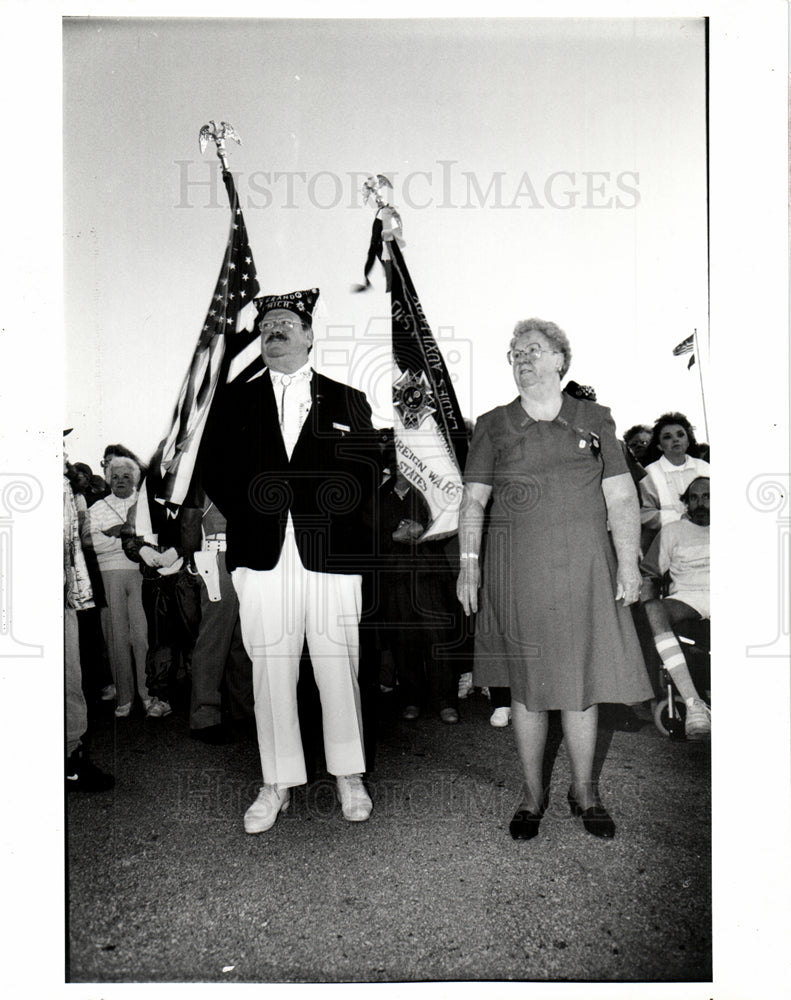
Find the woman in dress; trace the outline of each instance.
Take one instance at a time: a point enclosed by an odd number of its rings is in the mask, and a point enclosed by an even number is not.
[[[479,587],[481,595],[475,642],[475,684],[511,686],[513,726],[525,780],[523,800],[509,827],[514,840],[535,837],[546,805],[542,776],[549,710],[560,710],[573,778],[568,797],[573,815],[582,817],[586,831],[598,837],[613,838],[616,826],[599,799],[593,776],[599,703],[637,703],[653,697],[628,606],[639,598],[639,509],[636,494],[608,408],[561,393],[561,384],[572,355],[567,337],[554,323],[532,319],[517,322],[507,355],[519,393],[512,402],[484,414],[477,423],[466,467],[459,533],[462,560],[456,591],[467,615],[477,612]],[[485,509],[491,500],[486,539],[482,539]]]

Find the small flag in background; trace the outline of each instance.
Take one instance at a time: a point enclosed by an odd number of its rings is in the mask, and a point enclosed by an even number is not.
[[[207,416],[219,382],[222,362],[227,350],[227,337],[237,335],[256,316],[253,300],[260,291],[245,224],[232,176],[229,171],[222,171],[231,209],[231,227],[220,273],[213,297],[174,411],[171,426],[164,443],[161,462],[162,482],[155,498],[173,509],[182,504],[189,488]]]
[[[680,356],[688,353],[692,355],[687,365],[688,370],[695,362],[694,348],[695,335],[694,332],[676,346],[672,352],[674,356]]]

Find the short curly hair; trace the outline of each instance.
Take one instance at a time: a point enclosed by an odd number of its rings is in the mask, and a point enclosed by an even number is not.
[[[104,473],[105,481],[109,483],[108,477],[110,460],[116,456],[125,457],[134,461],[137,465],[142,476],[146,474],[147,470],[147,465],[133,452],[121,444],[110,444],[105,447],[103,455],[102,466]]]
[[[120,468],[128,469],[132,474],[135,487],[139,484],[141,473],[139,465],[133,459],[123,456],[113,456],[106,470],[107,479],[108,483],[112,477],[113,469]]]
[[[686,415],[680,412],[669,412],[660,416],[653,425],[651,441],[648,448],[659,455],[663,454],[659,445],[659,437],[664,428],[671,425],[679,425],[685,430],[689,443],[687,454],[694,458],[698,458],[699,448],[692,425]]]
[[[628,445],[634,437],[641,433],[645,433],[651,436],[652,432],[651,427],[645,424],[639,424],[631,427],[624,433],[623,438]]]
[[[564,331],[554,323],[536,318],[520,320],[515,325],[509,346],[509,353],[512,349],[518,337],[531,331],[541,333],[550,343],[557,352],[563,355],[563,363],[559,373],[561,379],[565,377],[570,367],[572,355],[570,343]]]

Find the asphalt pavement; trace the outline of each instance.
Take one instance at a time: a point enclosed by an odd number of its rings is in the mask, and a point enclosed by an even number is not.
[[[104,705],[89,747],[93,761],[116,775],[116,787],[108,793],[71,793],[67,799],[67,980],[73,983],[390,983],[495,981],[706,982],[711,980],[711,912],[710,755],[708,743],[671,742],[647,721],[637,733],[601,728],[597,757],[601,797],[618,826],[614,841],[602,841],[587,834],[568,808],[569,762],[555,726],[550,735],[551,788],[549,805],[536,840],[513,842],[507,827],[520,796],[520,776],[512,730],[491,727],[489,701],[479,691],[460,704],[461,722],[450,727],[431,714],[406,723],[384,695],[379,708],[374,766],[367,778],[375,809],[368,823],[344,822],[331,780],[319,764],[313,782],[294,791],[291,807],[266,834],[245,835],[241,820],[261,781],[254,736],[217,748],[190,739],[184,705],[166,719],[146,719],[139,706],[128,719],[114,719],[111,705]]]

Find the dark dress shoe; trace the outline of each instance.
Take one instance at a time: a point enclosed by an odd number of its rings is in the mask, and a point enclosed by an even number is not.
[[[192,739],[196,739],[213,746],[225,745],[234,742],[234,735],[223,725],[218,724],[202,728],[190,730],[190,735]]]
[[[612,839],[615,835],[615,823],[600,802],[584,811],[575,798],[572,789],[568,790],[568,799],[572,814],[576,817],[582,818],[584,827],[589,834],[604,839]]]
[[[512,838],[516,840],[528,840],[534,838],[539,833],[539,826],[543,813],[535,813],[527,809],[519,809],[513,817],[509,825],[509,831]]]

